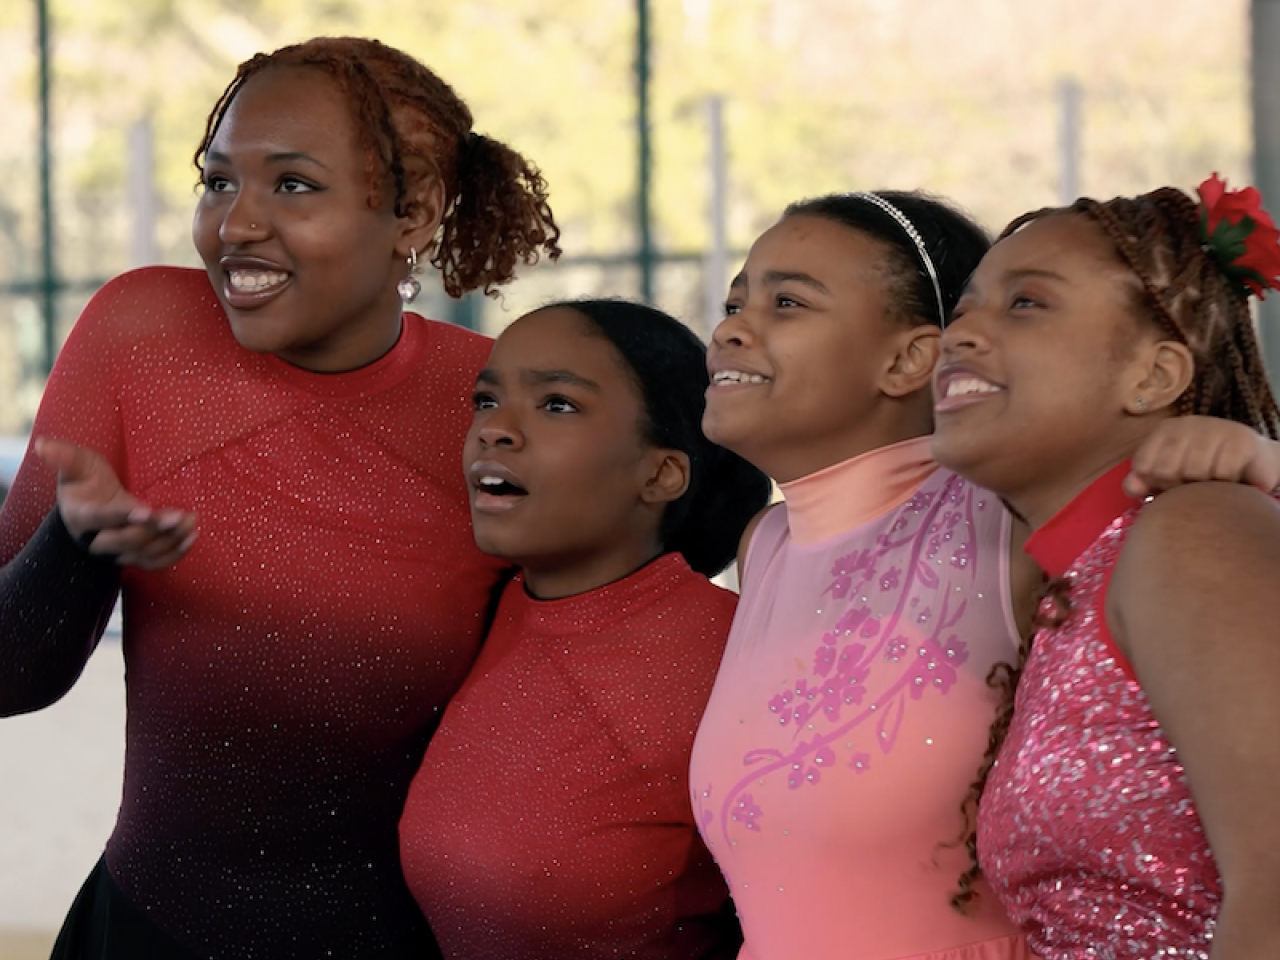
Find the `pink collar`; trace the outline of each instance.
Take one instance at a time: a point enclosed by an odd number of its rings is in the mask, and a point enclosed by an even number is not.
[[[798,544],[816,543],[842,534],[881,516],[908,500],[938,467],[930,454],[930,438],[926,436],[905,441],[871,451],[780,486],[786,501],[788,522],[793,541]]]

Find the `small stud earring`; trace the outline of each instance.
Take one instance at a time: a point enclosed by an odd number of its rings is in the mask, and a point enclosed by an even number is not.
[[[398,282],[397,289],[402,302],[410,303],[417,297],[421,290],[421,286],[415,275],[418,271],[418,261],[415,248],[410,247],[410,255],[407,259],[408,271],[407,276]]]
[[[1144,413],[1148,405],[1146,399],[1142,397],[1139,397],[1134,400],[1134,406],[1138,413]]]

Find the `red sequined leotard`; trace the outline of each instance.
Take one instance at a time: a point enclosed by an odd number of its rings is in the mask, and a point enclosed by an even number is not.
[[[203,272],[159,267],[127,274],[97,294],[70,335],[49,382],[33,433],[64,438],[98,450],[142,501],[196,512],[200,533],[190,554],[164,572],[124,571],[122,587],[128,711],[124,796],[105,860],[117,887],[156,925],[199,956],[244,958],[421,956],[432,944],[398,865],[397,823],[407,789],[444,706],[473,661],[500,566],[474,548],[461,461],[471,386],[490,343],[467,331],[406,314],[400,342],[375,364],[342,375],[311,374],[238,346]],[[5,589],[26,599],[0,609],[0,714],[35,709],[57,699],[81,671],[114,595],[114,581],[67,559],[68,546],[42,534],[4,571]],[[18,556],[55,504],[54,476],[29,456],[0,515],[0,562]]]
[[[1124,495],[1121,485],[1130,468],[1127,462],[1094,483],[1031,538],[1026,547],[1048,574],[1068,581],[1072,613],[1061,626],[1038,633],[1016,694],[1016,714],[982,799],[979,821],[979,854],[984,871],[1011,917],[1026,930],[1031,946],[1046,960],[1153,960],[1205,960],[1222,894],[1220,879],[1181,765],[1123,655],[1116,649],[1105,622],[1104,602],[1111,573],[1141,507]]]

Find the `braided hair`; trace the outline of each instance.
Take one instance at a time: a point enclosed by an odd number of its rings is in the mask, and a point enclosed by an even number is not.
[[[1051,215],[1082,215],[1097,223],[1110,242],[1118,263],[1128,268],[1137,281],[1131,307],[1132,314],[1190,349],[1194,358],[1194,376],[1174,406],[1174,415],[1203,415],[1238,421],[1271,438],[1280,437],[1280,410],[1269,386],[1245,291],[1226,274],[1202,238],[1200,206],[1182,191],[1167,187],[1133,198],[1117,198],[1105,203],[1083,197],[1067,208],[1048,208],[1028,213],[1010,223],[998,239],[1004,239],[1034,220]],[[1012,718],[1016,686],[1031,648],[1031,637],[1023,640],[1016,665],[998,664],[988,677],[988,685],[999,691],[1001,699],[982,764],[962,807],[966,830],[961,839],[970,853],[971,866],[962,877],[951,904],[961,909],[976,896],[973,885],[982,872],[977,857],[975,821],[977,805]],[[1050,580],[1033,626],[1036,630],[1060,626],[1071,614],[1066,580]]]
[[[375,39],[319,37],[245,60],[210,112],[193,162],[202,175],[209,146],[236,95],[250,78],[271,67],[312,68],[329,76],[348,100],[367,159],[370,206],[377,206],[389,191],[395,215],[403,217],[414,211],[416,188],[426,177],[440,176],[446,191],[446,209],[428,260],[441,271],[445,292],[456,298],[475,288],[494,295],[497,286],[513,279],[517,264],[533,265],[544,253],[554,261],[560,254],[558,229],[548,202],[547,185],[538,169],[507,145],[472,131],[472,113],[451,87],[416,59]]]

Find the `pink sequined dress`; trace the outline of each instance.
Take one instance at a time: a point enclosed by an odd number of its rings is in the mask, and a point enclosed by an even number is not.
[[[1222,892],[1220,879],[1182,768],[1123,655],[1116,648],[1105,623],[1104,602],[1111,573],[1141,507],[1120,488],[1129,467],[1126,462],[1094,483],[1031,538],[1026,547],[1049,574],[1068,581],[1071,613],[1063,625],[1038,633],[1017,693],[1015,717],[980,806],[979,857],[998,896],[1045,960],[1092,960],[1096,958],[1181,960],[1206,959]]]
[[[961,805],[983,756],[998,697],[984,683],[992,664],[1016,657],[1017,637],[1007,593],[1009,520],[997,499],[933,463],[926,438],[878,450],[782,487],[788,503],[767,513],[753,535],[745,565],[742,596],[712,695],[694,746],[691,768],[692,800],[702,834],[729,882],[746,938],[739,960],[1009,960],[1028,956],[1024,942],[986,889],[971,916],[960,915],[949,902],[969,857],[955,842],[962,831]]]

